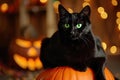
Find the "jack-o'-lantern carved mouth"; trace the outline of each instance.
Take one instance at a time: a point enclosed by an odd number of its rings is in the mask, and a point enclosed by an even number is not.
[[[13,59],[14,57],[14,60],[21,68],[26,69],[28,68],[29,70],[34,71],[35,69],[39,69],[42,68],[42,64],[38,56],[36,59],[31,58],[27,59],[24,57],[17,54],[14,54]]]

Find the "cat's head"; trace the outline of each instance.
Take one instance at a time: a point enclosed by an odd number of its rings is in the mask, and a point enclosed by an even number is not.
[[[58,29],[60,33],[60,36],[61,34],[62,38],[72,40],[76,40],[80,39],[83,35],[88,33],[90,30],[90,24],[91,24],[89,19],[90,15],[90,13],[91,11],[89,6],[85,6],[79,13],[70,13],[61,5],[60,4],[58,8],[59,12],[59,17],[60,19],[58,25]]]

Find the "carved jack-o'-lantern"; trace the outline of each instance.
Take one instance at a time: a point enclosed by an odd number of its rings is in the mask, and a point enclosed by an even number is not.
[[[20,14],[19,17],[20,21],[19,19],[20,22],[19,27],[17,32],[18,32],[16,36],[11,42],[9,51],[10,57],[9,55],[10,59],[10,65],[13,69],[13,67],[21,68],[26,70],[26,69],[34,71],[34,70],[42,68],[42,64],[39,58],[41,43],[40,39],[38,39],[39,37],[36,30],[35,31],[35,26],[34,28],[30,21],[30,18],[26,9],[25,0],[20,0],[19,13]]]
[[[13,40],[10,45],[10,52],[9,50],[10,54],[10,59],[12,62],[12,67],[15,67],[17,64],[17,67],[19,67],[23,69],[28,69],[33,71],[34,70],[42,68],[42,64],[39,58],[41,43],[41,41],[39,40],[29,40],[22,38],[17,38]]]

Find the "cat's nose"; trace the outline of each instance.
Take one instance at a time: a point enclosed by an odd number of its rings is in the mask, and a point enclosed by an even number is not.
[[[71,34],[71,39],[74,40],[78,37],[77,36],[74,32]]]
[[[71,31],[71,35],[74,35],[76,33],[73,31]]]

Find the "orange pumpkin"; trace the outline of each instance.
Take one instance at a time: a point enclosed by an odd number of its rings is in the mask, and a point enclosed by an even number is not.
[[[95,80],[93,71],[89,68],[86,68],[88,69],[84,72],[77,71],[69,67],[63,66],[65,67],[59,67],[48,69],[47,69],[43,71],[38,75],[36,80]],[[105,68],[104,73],[105,71],[105,74],[106,80],[115,80],[112,74],[108,69],[109,68]]]
[[[13,68],[21,69],[28,70],[26,69],[33,71],[37,69],[41,69],[42,67],[42,63],[39,58],[41,44],[41,40],[39,39],[33,40],[32,38],[32,40],[19,37],[18,37],[14,39],[13,39],[10,45],[9,54],[10,54],[9,58],[10,56],[10,61],[11,65],[9,65]]]

